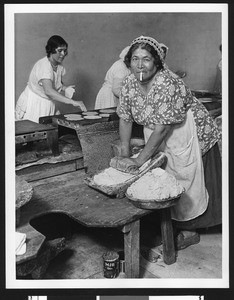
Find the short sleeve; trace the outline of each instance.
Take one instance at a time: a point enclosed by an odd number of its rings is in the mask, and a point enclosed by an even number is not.
[[[53,81],[53,71],[51,67],[49,62],[46,60],[41,60],[41,61],[37,63],[35,70],[35,74],[38,82],[40,82],[41,79],[49,79]]]
[[[156,87],[154,97],[154,114],[152,118],[152,123],[157,124],[177,124],[183,122],[185,118],[187,109],[188,100],[192,96],[191,92],[187,89],[182,80],[170,77],[159,76],[156,80]]]
[[[119,103],[117,107],[117,111],[116,111],[119,117],[120,118],[128,122],[133,122],[134,120],[131,111],[130,95],[131,91],[131,84],[129,81],[129,77],[127,77],[123,82],[123,86],[120,92]]]

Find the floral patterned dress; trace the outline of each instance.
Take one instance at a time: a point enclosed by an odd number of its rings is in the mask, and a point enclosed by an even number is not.
[[[203,104],[193,96],[191,92],[181,79],[176,76],[169,70],[165,69],[158,72],[155,77],[153,85],[148,95],[146,97],[140,90],[137,80],[133,74],[130,75],[125,79],[122,91],[120,97],[120,103],[117,109],[118,116],[126,121],[132,122],[134,121],[153,130],[156,124],[178,124],[184,121],[189,108],[193,113],[195,122],[200,146],[203,155],[220,139],[220,132],[216,124]]]
[[[139,87],[138,82],[133,73],[125,79],[120,96],[120,102],[117,108],[117,112],[120,118],[128,122],[135,122],[144,126],[144,132],[146,143],[157,124],[168,124],[173,125],[171,132],[164,140],[158,149],[165,152],[167,159],[166,171],[174,175],[185,189],[185,193],[181,196],[180,200],[175,206],[171,208],[172,218],[178,221],[189,221],[202,215],[207,210],[209,197],[205,184],[202,156],[210,149],[214,146],[219,139],[220,133],[216,124],[203,104],[193,96],[191,92],[184,82],[168,69],[157,72],[153,84],[148,94],[144,96]]]

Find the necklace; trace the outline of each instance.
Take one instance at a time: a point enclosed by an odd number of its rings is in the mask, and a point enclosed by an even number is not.
[[[56,65],[56,66],[51,63],[51,65],[54,71],[55,70],[56,71],[58,67],[58,65]]]
[[[49,60],[54,71],[56,71],[58,67],[58,65],[54,65],[51,60]]]

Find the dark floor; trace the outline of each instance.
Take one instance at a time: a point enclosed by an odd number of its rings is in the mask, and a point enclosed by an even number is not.
[[[104,278],[103,271],[103,253],[112,250],[119,252],[123,250],[123,236],[121,232],[116,229],[88,228],[76,223],[67,217],[60,215],[54,215],[53,219],[50,216],[42,222],[34,222],[32,225],[49,239],[53,239],[62,236],[66,236],[67,241],[65,250],[52,260],[43,279],[93,279]],[[215,227],[211,229],[200,231],[201,240],[199,244],[194,245],[177,253],[177,259],[175,263],[171,265],[166,265],[163,261],[163,256],[159,257],[157,262],[153,263],[149,262],[141,256],[140,265],[140,278],[222,278],[222,235],[220,227]],[[146,246],[151,248],[157,254],[157,247],[160,243],[160,227],[157,221],[157,213],[149,219],[147,216],[141,220],[141,237],[140,242],[142,250]]]

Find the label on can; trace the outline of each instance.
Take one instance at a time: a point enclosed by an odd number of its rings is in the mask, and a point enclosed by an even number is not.
[[[114,278],[118,276],[118,271],[119,257],[118,253],[113,251],[110,251],[103,254],[104,277],[109,278]]]

